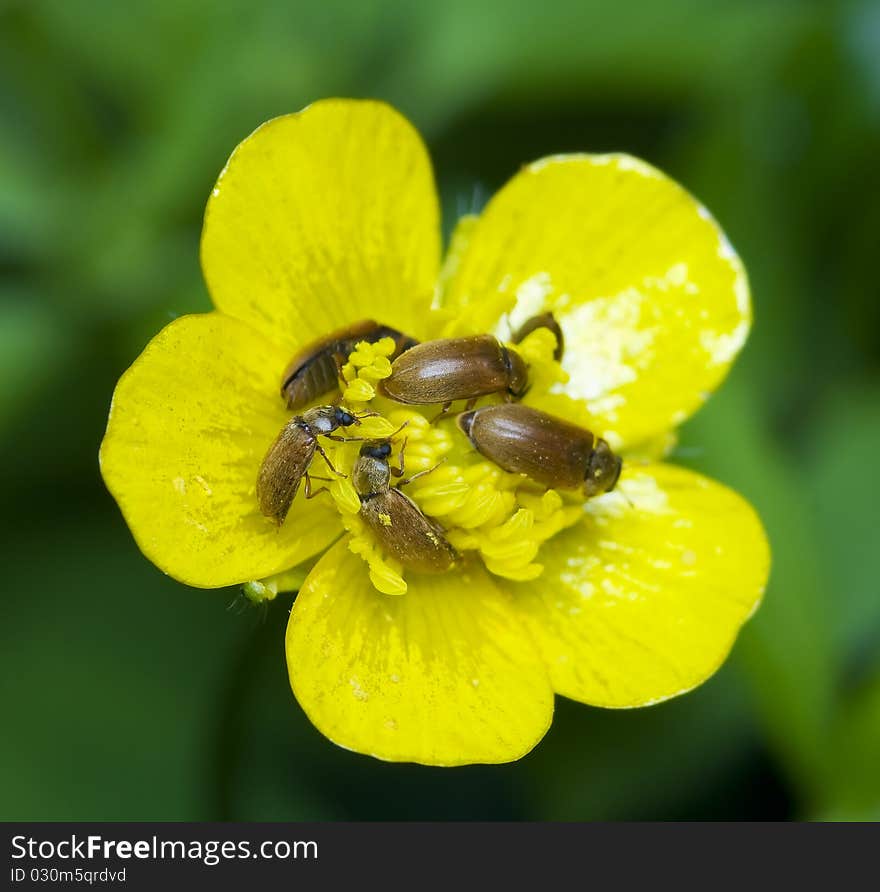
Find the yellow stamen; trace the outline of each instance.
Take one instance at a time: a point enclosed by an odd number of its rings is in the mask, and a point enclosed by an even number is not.
[[[507,473],[475,452],[450,418],[432,424],[433,411],[423,412],[388,401],[377,395],[376,383],[390,374],[394,343],[389,337],[372,344],[362,341],[350,355],[341,372],[348,383],[343,391],[343,404],[356,414],[366,412],[378,413],[360,417],[361,424],[350,433],[362,439],[382,439],[396,432],[391,463],[395,468],[404,442],[404,473],[407,477],[433,468],[405,490],[425,515],[438,521],[452,545],[465,555],[476,553],[492,574],[522,582],[538,577],[544,568],[537,560],[541,545],[559,531],[576,523],[583,511],[579,499],[545,490],[523,476]],[[349,477],[337,478],[329,486],[329,491],[349,535],[349,549],[367,562],[373,587],[386,595],[403,595],[407,590],[403,566],[384,554],[360,516],[360,500]],[[552,331],[538,328],[516,347],[529,364],[532,386],[546,389],[568,377],[552,357],[556,344]],[[327,441],[323,445],[335,467],[350,475],[362,442],[346,443]]]
[[[360,499],[349,477],[344,478],[336,478],[330,486],[330,493],[340,511],[344,514],[358,514],[360,510]]]
[[[367,403],[374,399],[376,394],[374,383],[389,376],[391,372],[390,357],[395,349],[395,341],[388,336],[374,343],[359,342],[342,369],[342,376],[348,383],[342,395],[344,404]]]

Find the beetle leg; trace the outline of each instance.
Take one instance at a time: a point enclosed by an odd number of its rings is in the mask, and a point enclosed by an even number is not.
[[[325,438],[331,440],[338,442],[348,443],[353,442],[361,442],[369,438],[361,437],[344,437],[333,435],[325,435]]]
[[[398,488],[407,485],[417,479],[433,472],[442,464],[446,461],[445,456],[433,466],[426,470],[417,473],[408,478],[402,480],[397,484]]]
[[[449,412],[453,404],[453,401],[449,401],[444,403],[441,410],[435,417],[431,419],[431,424],[434,424],[446,416]]]
[[[347,475],[343,473],[336,470],[323,449],[318,442],[315,445],[316,449],[321,456],[324,460],[328,467],[332,472],[338,476],[342,477],[346,477]]]
[[[404,458],[405,449],[407,444],[407,438],[404,438],[398,457],[399,467],[395,468],[389,465],[389,469],[392,474],[397,477],[403,477],[405,467]]]
[[[307,472],[305,476],[304,493],[307,500],[314,498],[319,494],[325,491],[329,491],[327,487],[323,486],[315,490],[312,490],[311,483],[311,478]],[[328,478],[317,477],[314,479],[327,480]]]

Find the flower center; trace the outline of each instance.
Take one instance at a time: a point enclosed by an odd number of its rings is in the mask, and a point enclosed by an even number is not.
[[[544,568],[538,560],[541,544],[582,517],[582,499],[547,490],[522,475],[508,473],[478,454],[455,425],[454,414],[435,420],[440,407],[406,408],[377,394],[376,383],[390,375],[394,342],[388,338],[372,343],[360,342],[341,370],[345,383],[340,403],[353,413],[373,412],[348,432],[362,439],[392,438],[391,466],[402,466],[405,479],[426,471],[403,490],[424,515],[441,526],[448,541],[469,561],[479,557],[492,574],[522,582],[539,576]],[[333,465],[349,476],[334,479],[328,488],[349,535],[349,548],[367,563],[371,580],[376,589],[392,596],[406,593],[405,566],[385,552],[361,516],[361,500],[350,477],[362,440],[339,443],[322,438],[322,444]],[[516,347],[529,365],[533,386],[544,388],[566,376],[554,359],[555,337],[548,329],[535,330]]]

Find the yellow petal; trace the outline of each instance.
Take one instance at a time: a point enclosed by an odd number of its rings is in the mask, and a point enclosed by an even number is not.
[[[607,707],[630,707],[650,704],[687,691],[707,679],[725,659],[741,626],[759,604],[769,571],[769,550],[761,524],[751,507],[733,491],[687,470],[664,464],[625,468],[617,491],[589,502],[583,522],[545,543],[539,556],[546,570],[535,582],[506,587],[512,589],[548,666],[555,691],[581,702]]]
[[[288,417],[278,393],[277,369],[284,367],[285,355],[243,322],[215,313],[181,318],[167,326],[151,342],[118,383],[100,456],[103,479],[116,499],[143,553],[165,572],[186,583],[201,587],[217,587],[271,576],[293,566],[326,547],[341,531],[337,513],[322,496],[308,502],[300,494],[281,529],[260,514],[255,492],[257,473],[265,453]]]
[[[343,747],[390,761],[410,761],[433,765],[510,762],[524,755],[542,738],[552,719],[553,697],[543,665],[516,618],[512,605],[479,567],[439,576],[407,575],[408,591],[398,598],[380,594],[371,586],[364,561],[349,552],[344,540],[325,555],[311,573],[293,606],[287,633],[287,657],[292,689],[310,719],[323,734]]]
[[[502,337],[534,314],[552,309],[562,327],[566,344],[563,365],[571,380],[557,388],[585,403],[598,431],[616,447],[637,444],[677,425],[693,412],[722,379],[748,334],[751,316],[749,293],[744,268],[715,221],[685,190],[649,165],[626,155],[582,155],[547,158],[527,166],[494,197],[475,226],[446,300],[446,309],[464,314],[473,331],[495,330]],[[498,324],[502,313],[510,313],[509,319]],[[527,402],[541,397],[533,392]]]
[[[438,204],[430,161],[419,135],[403,117],[382,102],[333,99],[317,102],[299,113],[277,118],[262,125],[236,148],[219,178],[207,205],[201,247],[202,268],[216,308],[245,320],[291,352],[302,343],[351,322],[370,317],[418,336],[423,333],[439,266],[440,245]]]

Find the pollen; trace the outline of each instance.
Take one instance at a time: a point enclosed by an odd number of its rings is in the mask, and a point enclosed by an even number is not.
[[[350,473],[363,440],[393,436],[392,467],[402,470],[402,480],[420,475],[402,490],[426,516],[439,524],[448,540],[467,560],[479,559],[492,574],[515,581],[532,580],[543,572],[539,551],[545,541],[580,520],[584,506],[575,497],[544,489],[522,475],[508,473],[477,454],[455,426],[454,414],[432,423],[437,407],[404,407],[377,395],[375,384],[390,373],[394,342],[389,338],[372,343],[360,342],[341,369],[344,380],[343,403],[354,413],[363,413],[360,425],[349,432],[358,439],[343,443],[324,444],[333,465],[345,473]],[[367,562],[371,582],[378,591],[388,595],[404,595],[408,588],[401,563],[385,554],[360,516],[360,498],[349,477],[336,477],[327,488],[348,533],[348,548]],[[568,377],[553,357],[556,337],[547,329],[538,329],[516,346],[529,364],[534,388],[547,389]],[[391,526],[391,516],[385,515],[380,521]]]
[[[359,342],[342,369],[342,377],[346,384],[342,397],[344,404],[368,403],[376,396],[375,383],[391,375],[391,362],[389,357],[394,353],[395,347],[394,339],[387,337],[374,343]]]

